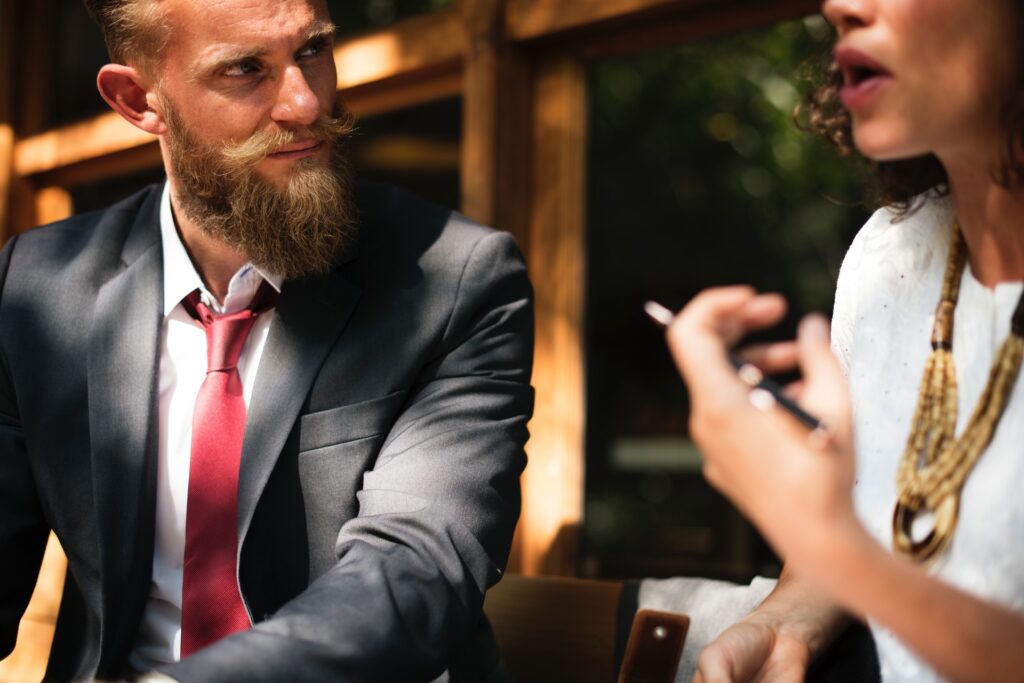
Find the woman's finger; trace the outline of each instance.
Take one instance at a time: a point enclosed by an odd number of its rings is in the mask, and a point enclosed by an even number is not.
[[[803,376],[804,389],[801,395],[802,404],[823,412],[822,416],[832,429],[844,429],[849,415],[848,395],[845,376],[831,349],[828,321],[823,317],[815,314],[806,317],[799,326],[797,341],[800,365]]]
[[[788,341],[774,343],[749,345],[740,350],[737,354],[743,360],[756,366],[766,374],[777,374],[791,371],[798,366],[798,348],[795,341]]]
[[[691,391],[695,398],[718,396],[734,402],[742,385],[738,380],[728,360],[728,349],[750,330],[770,324],[784,314],[786,304],[779,295],[759,295],[750,287],[736,286],[706,290],[695,297],[669,327],[667,337],[671,352]]]
[[[789,398],[795,401],[799,402],[805,390],[805,383],[802,379],[791,382],[784,387],[784,394]]]

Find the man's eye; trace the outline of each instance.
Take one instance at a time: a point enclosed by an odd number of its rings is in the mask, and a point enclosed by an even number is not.
[[[327,48],[327,39],[318,39],[305,47],[297,53],[297,57],[306,59],[315,57],[324,52]]]
[[[227,68],[224,73],[228,76],[247,76],[255,74],[259,71],[259,66],[256,62],[247,60],[247,61],[240,62]]]

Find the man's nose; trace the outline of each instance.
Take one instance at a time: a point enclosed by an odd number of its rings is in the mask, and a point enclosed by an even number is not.
[[[283,74],[276,102],[271,112],[271,118],[280,123],[290,123],[304,126],[312,124],[320,116],[320,103],[316,94],[312,89],[305,75],[300,67],[294,65],[286,68]]]

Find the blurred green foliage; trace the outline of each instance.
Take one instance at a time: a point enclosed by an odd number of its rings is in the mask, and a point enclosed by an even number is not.
[[[746,263],[752,255],[788,272],[764,273],[765,284],[788,292],[803,309],[830,310],[835,275],[852,231],[864,220],[865,173],[861,164],[839,158],[831,147],[815,136],[798,131],[793,121],[794,109],[811,85],[812,76],[831,50],[832,31],[818,16],[714,40],[674,47],[639,57],[599,64],[592,69],[591,214],[600,222],[592,228],[599,231],[609,222],[599,218],[615,205],[636,207],[639,200],[649,203],[647,210],[662,229],[678,231],[720,231],[737,237],[728,250]],[[733,274],[727,263],[703,260],[692,281],[703,286],[722,280],[723,272]],[[749,282],[749,264],[735,279]]]
[[[743,580],[773,567],[773,555],[739,514],[693,470],[671,469],[630,461],[624,443],[686,436],[688,405],[685,389],[667,353],[662,332],[643,317],[642,302],[652,298],[677,309],[701,289],[719,284],[748,283],[763,291],[780,291],[791,301],[791,313],[768,338],[791,338],[799,315],[809,310],[831,311],[836,274],[851,239],[867,216],[868,175],[861,161],[839,157],[828,143],[796,128],[793,111],[828,61],[834,35],[822,18],[818,16],[592,65],[590,76],[587,263],[587,482],[583,572],[601,576],[700,574]]]

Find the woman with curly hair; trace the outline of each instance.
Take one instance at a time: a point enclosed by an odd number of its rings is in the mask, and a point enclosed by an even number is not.
[[[696,681],[719,683],[802,681],[809,661],[830,642],[849,613],[867,618],[875,637],[883,681],[1024,681],[1024,380],[1018,380],[1024,341],[1024,3],[1018,0],[825,0],[822,11],[838,32],[830,82],[811,97],[809,122],[845,151],[858,151],[876,168],[886,202],[855,238],[840,272],[831,335],[825,319],[811,316],[801,324],[796,341],[747,350],[746,359],[768,373],[800,367],[804,378],[793,394],[805,409],[823,419],[827,429],[811,432],[782,409],[754,400],[730,363],[728,352],[748,332],[775,324],[785,312],[782,298],[740,286],[709,290],[697,296],[670,326],[667,340],[691,391],[691,433],[705,455],[705,475],[752,519],[787,563],[775,592],[752,614],[726,631],[701,654]]]

